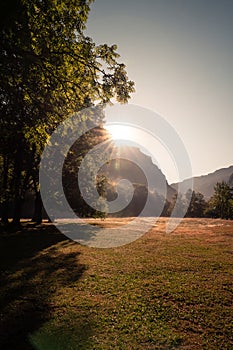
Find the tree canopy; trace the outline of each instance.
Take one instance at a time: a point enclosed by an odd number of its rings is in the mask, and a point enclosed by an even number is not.
[[[20,204],[27,189],[33,187],[34,191],[38,191],[38,170],[41,153],[48,137],[58,124],[72,113],[76,112],[97,102],[102,103],[109,103],[113,97],[119,102],[126,103],[134,89],[134,83],[128,79],[124,64],[120,62],[116,45],[96,45],[91,38],[85,35],[86,22],[89,14],[91,1],[87,0],[31,0],[3,0],[0,4],[0,106],[0,136],[3,141],[0,148],[1,180],[1,201],[6,208],[9,201],[14,200],[15,204],[15,221],[19,220],[20,214]],[[80,119],[80,127],[86,122]]]

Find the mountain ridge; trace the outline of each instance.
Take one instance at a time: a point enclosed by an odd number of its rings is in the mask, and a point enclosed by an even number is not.
[[[218,169],[205,175],[195,176],[193,178],[193,189],[195,192],[199,192],[203,194],[206,199],[208,199],[213,195],[214,191],[214,187],[217,182],[221,182],[224,181],[229,182],[231,177],[233,176],[233,165],[231,165],[231,166]],[[186,179],[180,182],[170,184],[170,185],[173,189],[177,190],[178,186],[178,184],[183,184],[189,180],[191,179]]]

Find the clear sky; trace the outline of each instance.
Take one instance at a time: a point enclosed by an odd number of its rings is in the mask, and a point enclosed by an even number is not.
[[[233,164],[233,33],[233,0],[227,0],[112,0],[97,0],[91,5],[92,10],[89,17],[87,33],[98,43],[117,44],[121,59],[127,66],[128,76],[136,83],[136,91],[130,102],[153,110],[163,116],[176,130],[182,139],[191,158],[194,175],[202,175]],[[165,173],[168,177],[169,182],[173,181],[172,177]]]

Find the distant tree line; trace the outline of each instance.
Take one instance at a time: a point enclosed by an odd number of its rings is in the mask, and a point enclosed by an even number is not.
[[[111,216],[125,217],[132,216],[138,216],[142,211],[148,199],[150,203],[149,209],[143,213],[146,216],[162,216],[169,217],[173,212],[173,216],[178,217],[200,218],[203,217],[227,219],[233,219],[233,188],[229,183],[222,181],[224,182],[217,183],[214,188],[214,194],[209,200],[205,200],[203,194],[190,190],[186,191],[185,195],[176,194],[170,202],[160,194],[155,191],[153,192],[149,192],[145,185],[134,183],[134,196],[128,206],[119,212],[118,212]],[[115,186],[109,182],[106,189],[103,195],[109,200],[113,200],[117,195]],[[128,192],[122,187],[122,191],[126,197]],[[186,210],[187,206],[189,202],[188,210]]]
[[[230,183],[224,182],[217,183],[214,188],[214,194],[209,200],[205,200],[203,194],[190,190],[186,191],[185,195],[176,194],[170,202],[160,194],[155,191],[153,192],[148,192],[146,186],[141,184],[134,184],[134,195],[131,202],[128,206],[121,211],[112,215],[120,217],[135,216],[139,215],[143,209],[148,198],[150,203],[149,209],[143,214],[146,216],[159,216],[157,215],[168,217],[173,213],[173,216],[178,217],[187,217],[191,218],[200,217],[218,218],[225,219],[233,219],[233,188]],[[106,190],[104,196],[109,200],[113,200],[117,196],[115,186],[108,182],[107,192]],[[127,192],[123,187],[122,191],[127,197]],[[186,210],[187,206],[189,202],[188,210]]]
[[[233,219],[233,188],[230,181],[228,182],[223,181],[217,183],[214,187],[214,194],[209,200],[205,200],[203,194],[190,190],[188,190],[184,196],[176,195],[173,200],[170,204],[168,208],[168,215],[170,215],[176,201],[178,203],[175,215],[179,217],[184,215],[185,202],[190,202],[187,212],[185,213],[185,217],[205,217],[214,218],[229,219]]]

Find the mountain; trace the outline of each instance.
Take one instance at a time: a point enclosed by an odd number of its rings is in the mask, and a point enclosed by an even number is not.
[[[222,168],[206,175],[198,176],[193,178],[194,182],[194,184],[193,188],[195,192],[199,192],[203,194],[206,199],[208,199],[213,195],[214,191],[214,187],[217,182],[221,182],[223,181],[231,183],[233,186],[233,166],[231,166],[227,168]],[[171,184],[171,187],[176,190],[177,190],[178,183],[173,183],[175,184]],[[188,180],[184,180],[182,183],[183,185]]]
[[[113,147],[111,150],[111,160],[103,165],[98,173],[105,175],[108,180],[109,186],[105,193],[108,200],[111,201],[117,198],[117,191],[120,198],[127,200],[128,204],[129,205],[123,206],[123,209],[112,212],[111,216],[124,217],[138,216],[143,210],[143,216],[160,216],[160,214],[166,215],[166,211],[168,206],[165,200],[171,201],[176,192],[168,183],[165,176],[159,168],[152,161],[151,157],[143,153],[138,147],[121,145],[120,147]],[[132,198],[130,195],[129,183],[120,181],[120,180],[127,179],[134,187]]]
[[[128,146],[120,146],[114,151],[117,153],[112,152],[112,158],[114,154],[115,159],[111,160],[109,163],[104,165],[101,169],[101,173],[105,174],[108,179],[112,182],[115,182],[120,179],[128,179],[131,183],[135,184],[144,185],[147,187],[147,178],[152,185],[151,190],[156,192],[160,195],[164,196],[166,194],[163,192],[167,192],[166,198],[170,201],[176,192],[176,190],[169,185],[164,174],[162,172],[152,161],[151,157],[143,153],[138,147]],[[146,179],[145,173],[148,175]]]

